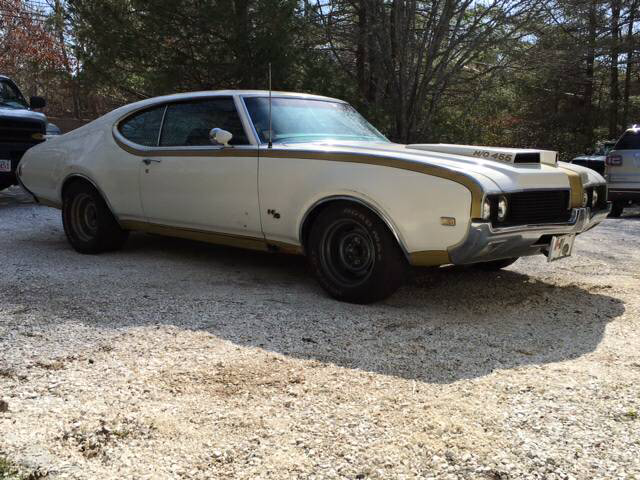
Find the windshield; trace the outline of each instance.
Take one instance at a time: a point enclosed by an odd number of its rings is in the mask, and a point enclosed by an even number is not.
[[[368,141],[389,142],[352,107],[346,103],[299,98],[280,98],[272,98],[272,143],[299,143],[330,140]],[[269,101],[267,97],[249,97],[244,100],[261,143],[267,143],[269,139]]]
[[[594,155],[599,156],[606,156],[613,148],[615,144],[616,143],[609,142],[605,142],[607,143],[601,143],[597,144],[597,147],[594,153]]]
[[[18,109],[22,109],[29,108],[24,98],[17,88],[10,82],[5,80],[0,80],[0,107],[6,107]]]

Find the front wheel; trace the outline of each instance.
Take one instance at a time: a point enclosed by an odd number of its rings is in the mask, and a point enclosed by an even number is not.
[[[377,216],[363,206],[345,202],[329,206],[319,215],[312,227],[308,243],[308,255],[311,268],[320,283],[330,295],[339,300],[355,303],[365,304],[381,300],[389,296],[397,290],[404,280],[407,269],[407,262],[399,247],[396,240],[387,227]]]
[[[85,254],[95,254],[121,248],[129,233],[121,229],[101,195],[91,186],[83,182],[74,182],[64,192],[62,215],[64,231],[69,242],[76,251]]]
[[[617,218],[621,216],[623,212],[626,202],[625,202],[615,201],[617,202],[613,202],[611,210],[609,217],[613,218]]]

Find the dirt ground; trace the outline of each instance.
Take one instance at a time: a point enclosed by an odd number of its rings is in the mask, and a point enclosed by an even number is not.
[[[498,274],[459,267],[416,270],[410,283],[387,301],[367,307],[347,304],[328,299],[308,273],[303,258],[250,252],[134,233],[123,251],[97,256],[78,255],[66,243],[58,211],[32,204],[18,189],[0,193],[0,397],[0,454],[0,478],[146,479],[175,478],[255,479],[260,478],[640,479],[640,210],[631,211],[620,219],[611,219],[576,240],[574,257],[549,264],[543,256],[523,259]]]

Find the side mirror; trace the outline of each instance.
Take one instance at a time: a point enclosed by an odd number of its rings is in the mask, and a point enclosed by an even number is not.
[[[46,105],[46,101],[43,97],[37,96],[32,96],[30,99],[30,107],[34,109],[44,108]]]
[[[233,135],[229,132],[225,130],[218,128],[214,128],[209,132],[209,136],[212,143],[216,144],[220,144],[226,147],[228,147]]]

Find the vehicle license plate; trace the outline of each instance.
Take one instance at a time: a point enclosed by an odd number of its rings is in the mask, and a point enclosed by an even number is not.
[[[0,172],[11,172],[11,161],[9,160],[0,160]]]
[[[549,252],[547,258],[549,262],[553,261],[570,256],[571,256],[573,248],[575,238],[575,234],[571,234],[567,235],[553,236],[550,245]]]

